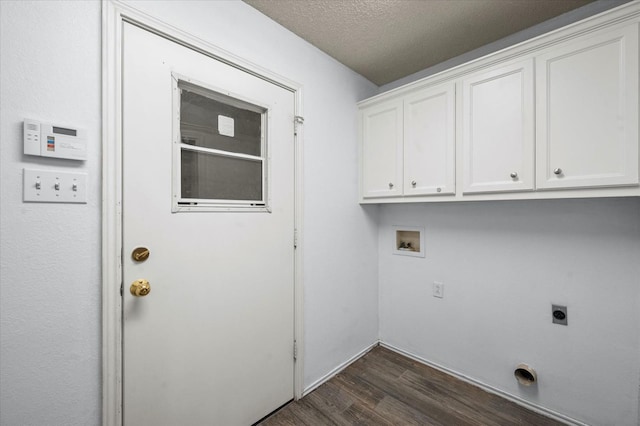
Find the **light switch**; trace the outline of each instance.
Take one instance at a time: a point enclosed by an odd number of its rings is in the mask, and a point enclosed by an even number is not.
[[[87,173],[81,172],[75,172],[44,170],[23,169],[23,202],[71,203],[86,203],[87,195]]]
[[[444,297],[444,284],[440,282],[433,282],[433,297],[442,298]]]

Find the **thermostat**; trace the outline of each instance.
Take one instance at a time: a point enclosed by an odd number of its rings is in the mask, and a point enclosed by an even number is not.
[[[33,120],[26,119],[24,122],[24,134],[23,138],[24,148],[24,154],[29,155],[77,160],[87,160],[87,147],[86,130],[51,124],[43,123]]]

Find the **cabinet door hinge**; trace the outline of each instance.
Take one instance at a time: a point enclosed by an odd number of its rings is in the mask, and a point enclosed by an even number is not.
[[[123,282],[121,282],[120,291],[120,295],[122,298],[123,294]]]
[[[298,234],[297,229],[294,229],[294,233],[293,244],[294,249],[297,249],[298,243]]]
[[[294,361],[297,361],[298,351],[297,345],[297,341],[295,340],[294,339],[293,350],[293,357]]]

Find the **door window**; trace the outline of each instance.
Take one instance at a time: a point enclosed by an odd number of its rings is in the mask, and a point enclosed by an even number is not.
[[[174,134],[174,165],[173,212],[207,210],[208,211],[247,209],[268,211],[267,193],[267,136],[266,128],[268,109],[174,76],[174,106],[176,119]]]

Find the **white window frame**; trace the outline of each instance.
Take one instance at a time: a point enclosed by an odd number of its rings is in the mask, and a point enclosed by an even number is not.
[[[172,112],[173,121],[172,202],[172,212],[235,212],[240,211],[271,213],[270,184],[270,159],[269,152],[271,107],[239,95],[227,92],[221,89],[180,74],[172,72],[173,111]],[[249,110],[261,114],[262,118],[261,145],[261,156],[256,156],[183,144],[181,140],[182,133],[180,128],[181,94],[181,85],[189,86],[189,90],[200,95],[232,106]],[[258,201],[254,200],[195,199],[191,198],[182,198],[181,189],[181,157],[182,149],[223,157],[243,159],[262,163],[262,199]]]

